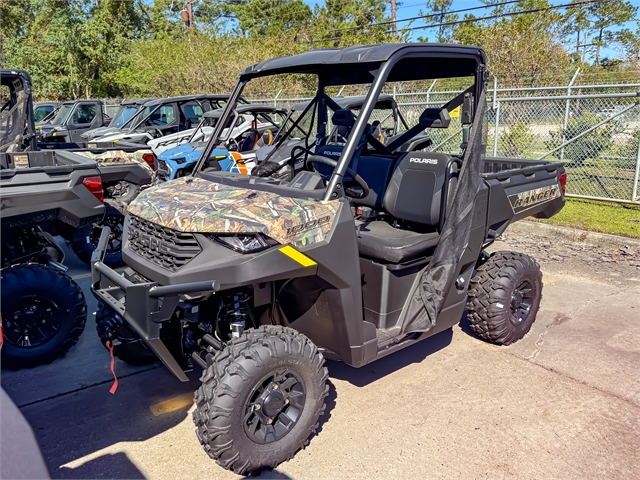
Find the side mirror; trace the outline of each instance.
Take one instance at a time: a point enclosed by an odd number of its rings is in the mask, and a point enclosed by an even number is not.
[[[420,117],[420,126],[424,128],[448,128],[450,124],[451,120],[450,114],[446,108],[429,108],[424,111]]]

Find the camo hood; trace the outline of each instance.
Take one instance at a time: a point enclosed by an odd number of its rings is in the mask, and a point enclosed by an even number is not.
[[[95,153],[90,151],[74,152],[96,161],[99,166],[122,165],[131,165],[135,164],[139,165],[147,171],[151,175],[152,179],[155,179],[155,173],[148,163],[144,160],[143,155],[153,153],[149,148],[132,152],[126,152],[122,150],[110,150],[103,153]]]
[[[212,182],[196,177],[185,177],[144,190],[129,206],[129,213],[158,225],[182,232],[215,233],[263,233],[282,244],[290,244],[301,247],[322,241],[328,236],[341,205],[341,201],[321,201],[280,196],[276,193],[244,189]]]

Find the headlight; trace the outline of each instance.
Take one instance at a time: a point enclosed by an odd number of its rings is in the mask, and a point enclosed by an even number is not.
[[[207,234],[208,238],[220,244],[237,252],[245,254],[258,252],[278,244],[278,242],[267,236],[261,233],[255,233],[253,234]]]

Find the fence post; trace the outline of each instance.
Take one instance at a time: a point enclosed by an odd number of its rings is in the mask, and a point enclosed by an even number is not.
[[[565,107],[565,111],[563,127],[562,134],[562,144],[566,143],[566,130],[568,125],[568,121],[570,110],[570,98],[567,98]],[[575,73],[570,82],[567,88],[567,97],[570,97],[571,93],[571,88],[577,77],[580,71],[580,68],[578,68]],[[560,161],[564,161],[564,147],[562,147],[560,155]]]
[[[495,122],[494,139],[493,156],[496,157],[497,155],[498,142],[499,134],[499,130],[500,108],[500,104],[498,101],[497,105],[494,110],[495,114]]]
[[[640,179],[640,137],[638,143],[638,148],[636,162],[636,167],[634,179],[634,184],[633,189],[632,196],[631,200],[635,202],[638,197],[638,186]]]
[[[426,102],[428,107],[430,97],[430,93],[435,84],[436,84],[437,80],[438,79],[435,79],[429,88],[426,93]]]
[[[494,139],[493,156],[496,157],[497,155],[498,142],[499,134],[500,104],[497,100],[497,77],[494,77],[494,82],[493,103],[492,107],[494,111],[495,119]]]
[[[280,90],[274,98],[273,103],[274,101],[274,107],[277,107],[277,100],[280,95],[282,91],[282,89],[280,89]]]
[[[395,102],[396,100],[396,87],[394,84],[393,89],[393,98]]]

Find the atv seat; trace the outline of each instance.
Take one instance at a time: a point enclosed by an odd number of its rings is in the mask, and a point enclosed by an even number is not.
[[[373,221],[357,224],[356,229],[359,252],[363,256],[395,264],[406,262],[429,255],[433,252],[439,240],[439,234],[435,232],[421,234],[412,231],[395,228],[385,221]]]
[[[239,152],[246,152],[255,150],[260,139],[260,134],[258,130],[253,127],[247,134],[245,138],[240,145]]]
[[[356,226],[359,251],[362,256],[396,264],[431,255],[440,240],[437,230],[441,220],[441,205],[443,198],[451,188],[456,179],[451,178],[451,155],[432,152],[411,152],[401,159],[394,170],[383,197],[383,209],[395,219],[406,222],[423,230],[434,230],[421,233],[410,230],[397,228],[382,220],[361,223]],[[449,182],[449,188],[445,189],[445,182]]]

